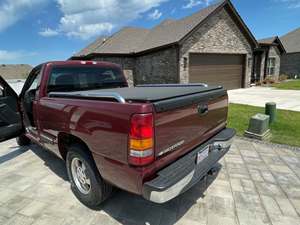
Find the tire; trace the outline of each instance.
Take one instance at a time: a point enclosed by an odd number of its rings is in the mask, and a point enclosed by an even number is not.
[[[95,164],[93,159],[86,148],[81,145],[76,144],[69,146],[66,158],[66,165],[69,179],[71,184],[71,188],[74,194],[78,199],[81,202],[88,207],[92,209],[96,209],[111,195],[112,191],[112,186],[103,180]],[[76,167],[76,162],[80,165],[85,167],[84,171],[84,178],[75,174],[78,174],[78,167]],[[82,178],[85,185],[82,185]],[[73,166],[73,171],[71,170]],[[81,177],[81,179],[77,178]]]
[[[30,144],[31,142],[29,138],[28,138],[23,134],[21,135],[20,136],[16,138],[16,141],[19,146],[25,146]]]

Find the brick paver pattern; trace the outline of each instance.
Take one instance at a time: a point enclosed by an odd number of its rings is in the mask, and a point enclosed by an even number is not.
[[[97,210],[91,210],[82,205],[72,194],[66,173],[64,162],[45,150],[35,145],[23,148],[18,147],[13,139],[0,145],[0,224],[23,225],[68,225],[72,224],[81,225],[101,224],[105,225],[122,224],[126,225],[143,224],[152,225],[157,224],[166,225],[170,224],[203,225],[293,225],[300,224],[300,152],[294,151],[281,147],[253,142],[237,138],[228,154],[217,166],[217,173],[209,176],[187,192],[165,204],[160,205],[149,202],[138,196],[119,190]]]

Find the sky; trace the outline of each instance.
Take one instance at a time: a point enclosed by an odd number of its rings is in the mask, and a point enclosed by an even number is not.
[[[187,16],[204,8],[211,4],[215,3],[216,0],[0,0],[0,64],[29,64],[34,66],[46,61],[55,60],[65,60],[89,44],[101,35],[108,36],[125,26],[135,26],[139,27],[150,28],[159,24],[164,20],[169,18],[178,19]],[[232,0],[232,2],[246,24],[257,39],[273,36],[281,36],[299,27],[300,27],[300,0]]]

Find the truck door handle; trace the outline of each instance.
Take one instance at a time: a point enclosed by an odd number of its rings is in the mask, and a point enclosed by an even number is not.
[[[197,108],[198,112],[198,115],[203,116],[207,114],[208,112],[208,105],[206,104],[199,104]]]

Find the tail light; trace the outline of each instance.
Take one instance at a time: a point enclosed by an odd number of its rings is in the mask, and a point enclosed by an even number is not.
[[[153,117],[153,113],[147,114],[136,114],[131,117],[130,131],[129,140],[129,155],[128,160],[131,165],[139,166],[143,166],[151,163],[154,159],[154,138]]]

